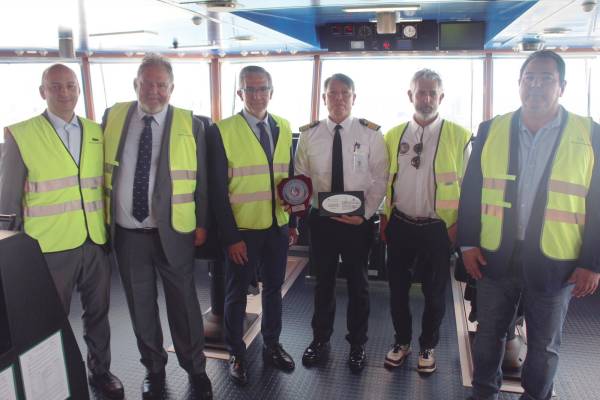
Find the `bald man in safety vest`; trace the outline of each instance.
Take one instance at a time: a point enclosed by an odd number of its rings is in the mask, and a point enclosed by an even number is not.
[[[88,348],[87,362],[90,384],[110,399],[121,399],[124,394],[123,386],[118,378],[110,372],[110,331],[108,318],[110,285],[110,266],[106,250],[107,236],[104,221],[104,210],[102,182],[103,168],[103,134],[99,125],[74,113],[80,92],[77,77],[71,69],[61,64],[54,64],[44,71],[39,91],[48,108],[40,115],[5,128],[5,140],[0,170],[0,213],[16,214],[16,227],[38,241],[65,311],[69,313],[72,292],[75,287],[80,293],[83,310],[84,338]]]

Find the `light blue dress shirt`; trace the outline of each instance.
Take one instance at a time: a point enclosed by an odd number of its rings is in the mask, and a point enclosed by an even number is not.
[[[81,139],[82,133],[77,116],[74,113],[71,121],[67,122],[62,119],[48,110],[46,110],[49,119],[55,130],[63,143],[71,155],[76,164],[79,165],[81,148]]]
[[[268,119],[268,113],[266,114],[264,119],[260,120],[254,116],[249,113],[245,109],[241,111],[244,118],[245,118],[253,132],[257,138],[260,143],[260,132],[259,128],[257,124],[260,122],[264,122],[266,130],[268,134],[271,153],[272,155],[274,152],[274,143],[270,125]]]
[[[539,185],[545,170],[549,162],[551,163],[550,156],[559,136],[561,123],[564,117],[565,110],[561,107],[556,117],[540,129],[537,133],[533,134],[527,129],[520,118],[519,127],[518,181],[516,203],[514,206],[517,207],[517,239],[522,240],[525,238],[525,234]]]

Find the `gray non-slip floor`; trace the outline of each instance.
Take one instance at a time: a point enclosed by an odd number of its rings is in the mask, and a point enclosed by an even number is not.
[[[359,374],[352,374],[347,365],[348,345],[345,339],[345,314],[347,299],[345,281],[338,281],[337,298],[337,310],[331,355],[328,363],[321,367],[307,369],[301,365],[301,354],[312,338],[310,319],[312,314],[314,281],[304,278],[302,273],[283,300],[283,328],[281,342],[297,363],[296,370],[289,375],[263,365],[261,354],[262,340],[260,334],[248,350],[250,384],[241,389],[228,380],[226,361],[208,359],[207,372],[212,381],[215,399],[273,400],[338,399],[350,400],[375,399],[412,399],[416,400],[463,399],[469,395],[469,389],[462,386],[455,322],[450,288],[447,292],[447,313],[442,326],[440,343],[436,351],[438,370],[430,376],[420,376],[415,369],[423,299],[418,285],[413,287],[411,294],[414,317],[413,353],[402,367],[392,371],[383,368],[383,359],[393,339],[393,330],[389,313],[387,284],[383,282],[370,282],[371,311],[369,326],[369,339],[366,349],[369,358],[366,368]],[[572,302],[565,330],[559,370],[556,382],[556,390],[561,400],[600,400],[600,294]],[[141,399],[140,386],[145,371],[140,363],[121,284],[117,273],[113,273],[110,319],[112,331],[112,372],[121,378],[125,386],[127,400]],[[168,399],[188,399],[189,393],[186,373],[178,366],[176,356],[170,352],[167,368]],[[198,295],[203,310],[210,306],[207,267],[201,263],[195,272]],[[75,295],[70,318],[77,339],[85,357],[82,337],[81,309]],[[159,301],[166,345],[171,344],[161,287]],[[510,394],[502,394],[500,398],[504,400],[519,398]],[[92,398],[102,399],[92,392]]]

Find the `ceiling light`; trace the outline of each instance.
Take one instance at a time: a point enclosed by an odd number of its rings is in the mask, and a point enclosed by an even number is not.
[[[584,12],[591,12],[594,8],[595,7],[597,2],[594,0],[584,0],[581,4],[582,8]]]
[[[420,17],[412,18],[404,18],[400,17],[396,19],[396,23],[410,23],[421,22],[424,20]],[[368,20],[370,21],[368,22],[375,23],[377,22],[377,18],[373,18]]]
[[[239,35],[231,37],[232,40],[239,41],[253,41],[255,40],[254,36],[250,35]]]
[[[555,36],[563,35],[571,31],[571,29],[563,27],[550,27],[544,29],[542,34],[546,36],[554,35]]]
[[[542,40],[538,38],[524,38],[519,44],[519,50],[525,52],[531,52],[541,50],[544,46],[545,42]]]
[[[420,10],[420,5],[395,5],[393,6],[371,7],[361,7],[347,8],[343,9],[344,12],[349,13],[372,12],[385,12],[408,11],[413,11]]]

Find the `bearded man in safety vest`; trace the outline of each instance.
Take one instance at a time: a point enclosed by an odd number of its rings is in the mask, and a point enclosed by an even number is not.
[[[205,371],[204,341],[202,317],[196,291],[193,274],[195,246],[201,246],[206,240],[207,206],[206,153],[203,123],[193,116],[191,111],[168,105],[174,86],[173,70],[169,61],[152,53],[143,59],[134,82],[137,101],[116,104],[106,111],[103,121],[105,140],[105,189],[107,208],[107,221],[110,225],[116,256],[139,349],[146,374],[142,384],[142,397],[151,399],[164,397],[165,381],[165,366],[169,357],[163,347],[163,338],[157,303],[156,277],[159,273],[162,278],[170,330],[179,364],[188,374],[192,390],[198,399],[212,399],[211,383]]]
[[[88,348],[87,362],[90,383],[110,399],[121,399],[125,393],[119,378],[110,373],[110,330],[108,318],[111,270],[106,249],[107,237],[104,221],[104,212],[102,180],[103,168],[103,137],[99,124],[74,114],[80,91],[77,77],[71,69],[61,64],[55,64],[44,70],[39,93],[48,105],[43,114],[5,128],[5,139],[1,168],[0,213],[16,214],[16,227],[38,241],[52,277],[65,312],[69,313],[72,293],[75,286],[80,293],[83,310],[84,338]]]
[[[473,399],[497,399],[502,381],[501,364],[507,329],[515,313],[518,302],[522,300],[527,330],[528,348],[521,376],[521,383],[525,392],[520,399],[546,400],[552,398],[553,380],[557,370],[563,325],[571,297],[582,297],[595,293],[600,277],[600,247],[597,242],[600,232],[600,127],[590,119],[567,111],[558,104],[566,85],[564,60],[553,51],[543,50],[531,54],[522,65],[518,82],[522,107],[514,112],[498,116],[481,124],[462,186],[459,210],[458,238],[467,271],[477,282],[478,326],[474,346]]]
[[[434,350],[439,341],[439,330],[445,313],[446,289],[449,278],[451,249],[455,244],[456,238],[458,206],[461,179],[468,156],[471,132],[455,123],[439,116],[438,108],[444,97],[443,85],[440,75],[430,69],[423,69],[416,72],[412,78],[408,96],[415,109],[412,119],[391,129],[385,136],[390,162],[390,169],[384,213],[381,224],[382,236],[387,242],[387,264],[390,293],[390,307],[395,333],[395,342],[385,358],[384,365],[389,368],[399,367],[411,352],[412,324],[409,297],[415,258],[419,258],[418,265],[422,266],[422,289],[425,299],[425,306],[422,318],[422,330],[419,340],[420,350],[416,369],[422,373],[433,373],[436,369]]]
[[[293,172],[291,153],[292,137],[290,126],[287,120],[266,111],[273,92],[272,76],[264,69],[256,66],[247,66],[240,71],[238,95],[244,103],[244,108],[240,113],[216,123],[209,130],[207,136],[210,170],[209,178],[211,203],[217,220],[220,237],[227,253],[225,315],[225,340],[230,352],[229,371],[231,379],[240,386],[248,382],[245,357],[246,349],[243,339],[243,329],[247,290],[259,267],[262,281],[262,305],[263,309],[262,334],[264,342],[263,355],[266,362],[281,370],[290,371],[295,368],[294,361],[279,342],[282,325],[281,318],[282,307],[281,288],[285,275],[288,244],[296,239],[297,233],[296,228],[288,228],[289,218],[277,193],[277,184]]]

